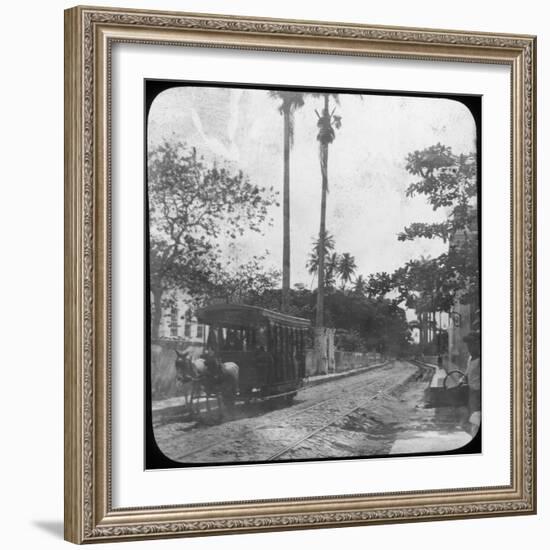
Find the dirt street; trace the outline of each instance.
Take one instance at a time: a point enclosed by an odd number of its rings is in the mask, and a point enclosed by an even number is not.
[[[182,421],[183,415],[177,409],[153,411],[154,430],[157,443],[166,456],[183,464],[281,461],[322,458],[388,456],[398,439],[416,441],[421,433],[423,449],[450,450],[441,447],[441,434],[452,434],[460,430],[461,411],[456,409],[426,409],[423,404],[424,391],[431,377],[431,370],[420,368],[406,361],[393,361],[385,366],[362,373],[302,389],[291,405],[263,403],[237,408],[232,417],[221,423],[209,423],[206,417],[200,422]],[[409,449],[401,442],[398,453],[415,452],[415,444],[411,444]]]

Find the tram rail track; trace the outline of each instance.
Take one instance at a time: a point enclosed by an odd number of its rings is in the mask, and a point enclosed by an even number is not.
[[[310,412],[314,409],[318,408],[332,401],[336,401],[341,398],[341,394],[327,398],[306,407],[301,408],[287,415],[286,414],[285,422],[306,413]],[[175,460],[180,461],[186,458],[193,456],[222,445],[227,444],[227,441],[215,441],[196,449],[191,450],[182,455],[175,457]],[[250,430],[250,432],[257,430],[268,429],[271,423],[267,423],[255,428],[255,430]],[[372,384],[369,382],[361,385],[357,390],[358,391],[363,390]]]
[[[296,421],[302,425],[313,424],[315,428],[297,442],[293,442],[288,449],[295,446],[300,442],[309,439],[319,432],[334,424],[341,418],[348,416],[382,394],[386,394],[402,383],[395,384],[390,388],[386,387],[384,378],[374,380],[370,379],[355,387],[346,386],[339,389],[337,394],[331,396],[287,414],[281,420],[268,422],[239,434],[240,438],[250,437],[257,431],[286,428],[294,430]],[[177,462],[185,462],[192,458],[222,446],[231,447],[231,442],[226,439],[220,440],[216,440],[173,457]],[[353,401],[351,409],[341,412],[339,405],[341,401],[349,402]],[[282,452],[269,454],[267,458],[261,458],[261,461],[271,461],[276,460],[278,454],[283,455],[288,451]],[[395,368],[391,363],[377,370],[378,372]],[[370,390],[368,398],[357,401],[357,396],[364,397],[366,390]],[[326,408],[319,419],[318,409]],[[193,459],[192,463],[197,463]]]
[[[297,449],[305,442],[313,438],[323,431],[332,426],[341,420],[352,415],[363,408],[368,404],[380,397],[391,397],[391,393],[404,384],[402,381],[388,388],[379,390],[375,394],[370,396],[361,403],[343,413],[338,415],[328,422],[312,431],[306,435],[298,439],[289,445],[265,459],[265,462],[271,462],[280,458],[291,451]],[[418,362],[413,362],[414,365],[426,374],[426,371],[431,371],[434,367]]]
[[[358,410],[363,408],[366,404],[376,399],[381,395],[385,393],[382,389],[374,395],[364,401],[359,405],[335,417],[329,422],[317,428],[305,436],[299,439],[290,445],[287,446],[283,449],[265,459],[266,462],[271,462],[279,458],[299,446],[299,445],[315,436],[322,431],[333,425],[340,420],[352,414]]]

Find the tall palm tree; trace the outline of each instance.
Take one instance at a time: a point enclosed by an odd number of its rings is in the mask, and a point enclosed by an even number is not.
[[[288,311],[289,306],[290,288],[290,178],[290,150],[293,144],[294,132],[294,114],[296,110],[304,105],[304,95],[298,92],[286,91],[269,91],[271,97],[280,101],[278,109],[283,118],[283,147],[284,151],[283,160],[283,254],[282,277],[282,302],[281,307],[284,312]]]
[[[355,257],[350,254],[346,252],[340,256],[338,266],[338,273],[342,282],[342,289],[344,289],[346,284],[347,283],[351,282],[352,278],[357,268]]]
[[[334,287],[336,283],[336,279],[339,274],[339,267],[341,258],[339,254],[334,252],[327,256],[326,255],[325,270],[325,289]]]
[[[333,252],[335,247],[335,241],[333,235],[327,232],[326,231],[323,239],[321,239],[319,235],[316,239],[313,239],[312,245],[313,245],[306,264],[309,274],[317,274],[319,266],[319,248],[321,247],[325,258],[329,252]]]
[[[332,94],[324,93],[322,94],[311,94],[317,97],[322,96],[324,101],[324,107],[320,115],[315,109],[318,120],[317,124],[319,129],[317,137],[319,144],[320,163],[322,179],[320,224],[319,235],[325,235],[326,231],[326,204],[328,189],[328,161],[329,145],[335,140],[335,129],[341,128],[341,117],[334,115],[335,107],[331,112],[329,109],[329,97],[332,95],[338,104],[338,98],[337,94]],[[321,248],[321,239],[319,245],[319,256],[316,326],[321,328],[324,324],[324,298],[325,256],[324,252]]]

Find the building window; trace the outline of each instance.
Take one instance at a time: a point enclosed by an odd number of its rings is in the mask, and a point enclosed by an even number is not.
[[[202,339],[204,334],[204,329],[203,325],[198,324],[196,328],[196,337]]]
[[[184,334],[187,338],[191,337],[191,322],[186,319],[184,330]]]
[[[170,316],[170,336],[173,337],[177,337],[178,335],[178,310],[177,306],[172,306]]]

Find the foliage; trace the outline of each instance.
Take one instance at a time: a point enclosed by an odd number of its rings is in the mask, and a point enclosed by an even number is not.
[[[325,302],[326,326],[337,328],[337,346],[348,351],[375,351],[397,355],[403,354],[411,340],[409,327],[404,310],[391,300],[358,295],[354,292],[332,288],[327,290]],[[290,315],[305,318],[314,322],[316,313],[316,292],[308,289],[303,284],[298,284],[290,291]],[[270,309],[279,309],[281,289],[274,288],[253,296],[248,296],[249,304]]]
[[[353,289],[353,293],[357,295],[362,296],[366,294],[367,290],[367,282],[364,278],[363,275],[358,275],[355,280],[354,282]]]
[[[241,170],[234,171],[228,166],[207,165],[203,158],[198,158],[196,150],[183,143],[165,141],[148,153],[148,200],[150,221],[149,252],[150,283],[153,302],[153,336],[157,335],[162,308],[165,304],[166,293],[173,289],[180,289],[192,295],[199,294],[212,283],[211,279],[220,269],[220,238],[235,239],[249,230],[260,233],[268,214],[268,207],[275,202],[276,195],[272,188],[267,189],[251,183]]]
[[[393,282],[391,275],[386,272],[380,272],[369,275],[368,279],[365,285],[365,291],[369,297],[377,298],[383,298],[390,292],[392,288]]]
[[[405,228],[398,236],[398,240],[405,241],[420,238],[438,238],[449,243],[449,251],[433,259],[412,260],[393,274],[393,285],[398,291],[399,299],[409,307],[415,307],[419,311],[450,311],[457,298],[468,304],[478,300],[479,291],[477,181],[477,166],[475,153],[454,155],[451,148],[439,143],[423,150],[410,153],[407,157],[406,169],[411,175],[420,177],[407,188],[407,197],[419,195],[425,197],[434,210],[444,209],[448,214],[444,221],[433,223],[414,223]]]
[[[280,283],[281,272],[273,268],[266,267],[265,263],[268,253],[262,255],[255,255],[247,261],[239,261],[235,258],[227,261],[225,266],[221,267],[212,275],[208,298],[221,300],[230,303],[254,304],[265,294],[277,288]]]
[[[335,247],[335,238],[326,230],[322,236],[319,235],[316,239],[312,239],[312,247],[306,265],[309,273],[313,275],[313,274],[317,273],[319,266],[319,249],[321,248],[325,257],[331,252],[333,252]]]
[[[342,288],[345,288],[346,284],[351,282],[352,278],[356,271],[357,267],[355,259],[356,258],[347,252],[342,254],[339,258],[337,266],[338,274],[340,278],[342,284]]]
[[[326,296],[326,308],[327,326],[332,326],[349,331],[356,331],[363,341],[359,349],[380,351],[381,353],[390,352],[397,355],[399,350],[403,349],[410,340],[410,332],[404,310],[390,300],[384,299],[373,299],[366,296],[359,297],[355,294],[339,290],[335,290]]]
[[[404,302],[407,308],[413,308],[419,313],[423,312],[450,311],[462,286],[457,279],[457,274],[449,259],[449,254],[443,254],[436,258],[422,258],[418,260],[411,260],[393,274],[392,282],[398,293],[397,303]]]
[[[306,265],[309,273],[313,275],[317,273],[319,268],[319,254],[318,254],[320,247],[324,252],[325,259],[324,266],[325,271],[324,278],[324,285],[325,289],[330,289],[336,286],[338,280],[340,280],[342,290],[345,290],[347,284],[351,282],[357,268],[355,257],[348,252],[340,254],[335,251],[335,238],[329,233],[325,231],[325,237],[321,245],[320,238],[312,239],[312,247],[307,260]]]
[[[465,232],[477,231],[477,166],[475,154],[462,155],[454,155],[450,148],[439,143],[426,149],[410,153],[407,158],[406,170],[412,175],[421,176],[419,180],[410,184],[407,190],[407,196],[424,195],[434,210],[444,208],[451,212],[444,222],[434,223],[413,223],[398,235],[398,239],[403,241],[418,238],[441,238],[445,243],[459,232]]]
[[[337,329],[335,333],[335,345],[338,350],[354,352],[367,352],[368,350],[366,343],[366,340],[357,329],[351,329],[347,330],[343,329]]]

